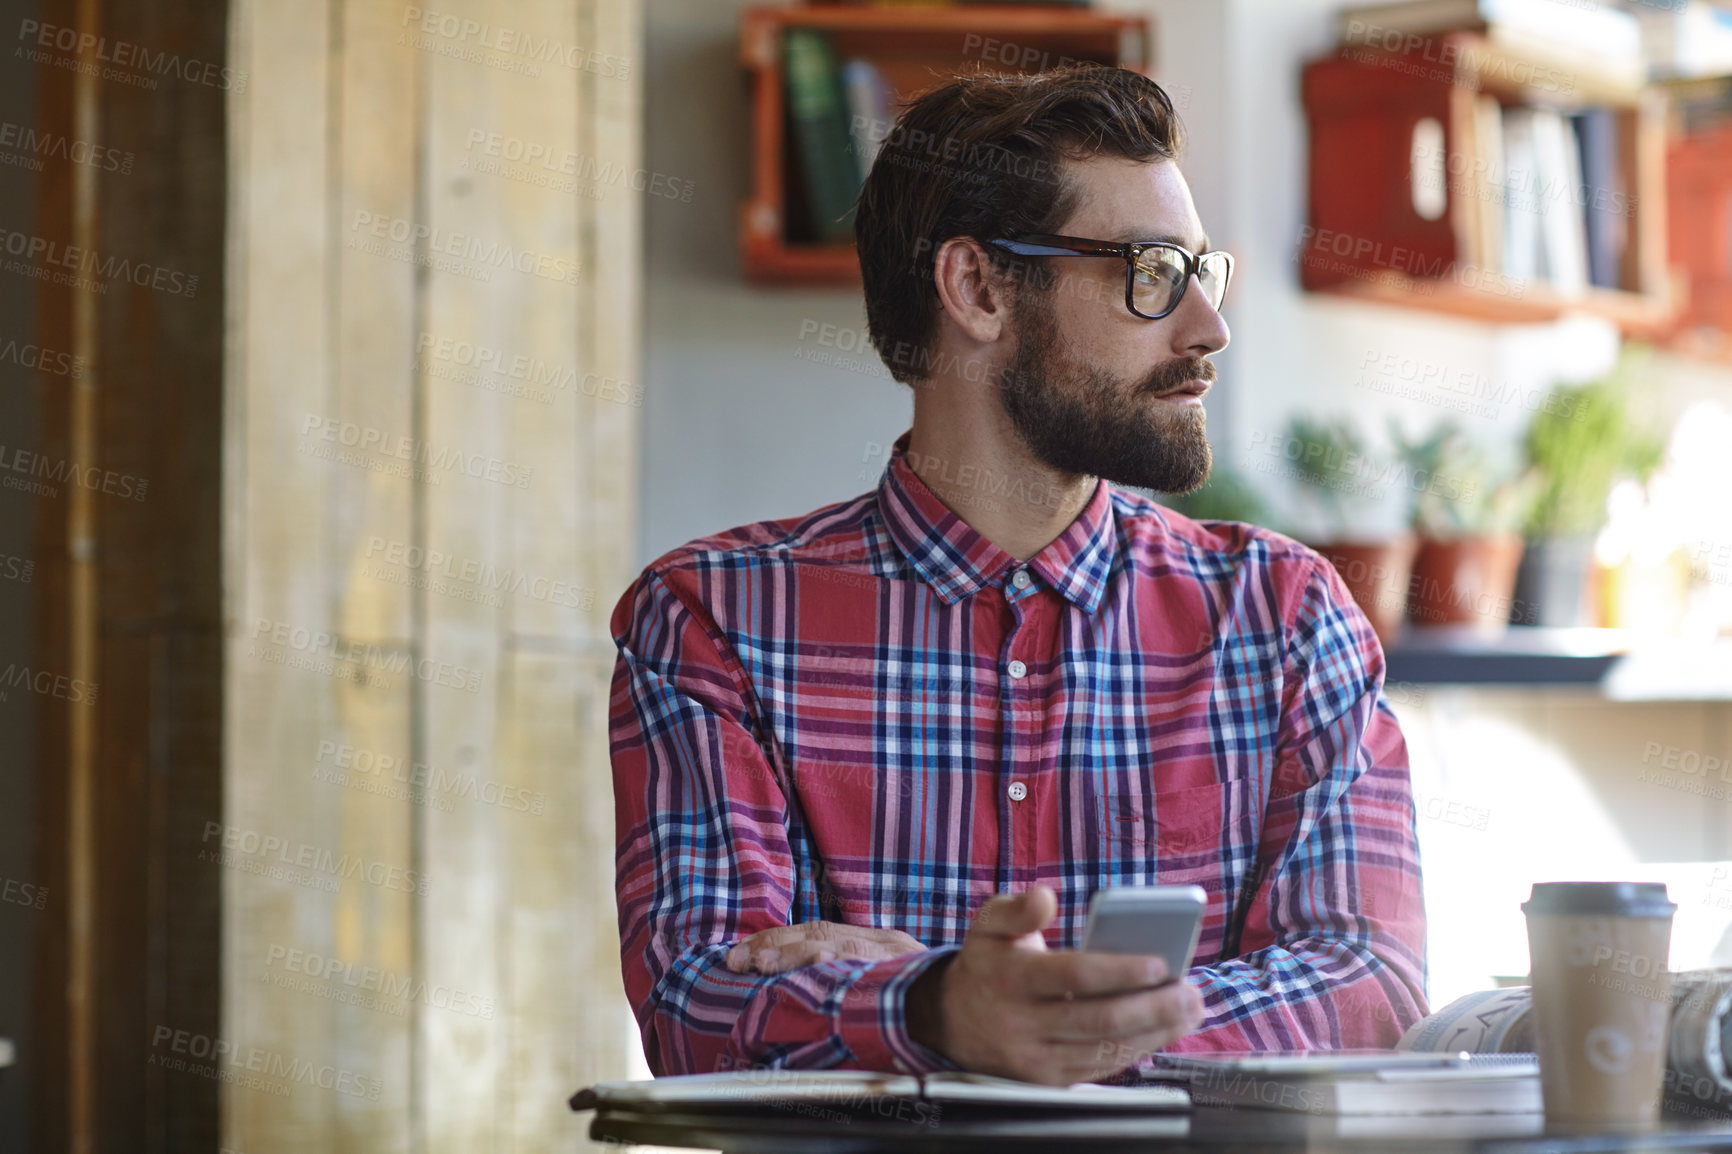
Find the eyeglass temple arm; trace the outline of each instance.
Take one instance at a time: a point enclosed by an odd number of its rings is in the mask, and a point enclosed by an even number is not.
[[[1041,243],[1033,241],[995,240],[994,244],[1018,255],[1033,256],[1090,255],[1124,257],[1130,246],[1117,244],[1097,244],[1086,242],[1062,242],[1056,237],[1051,239],[1054,243]]]

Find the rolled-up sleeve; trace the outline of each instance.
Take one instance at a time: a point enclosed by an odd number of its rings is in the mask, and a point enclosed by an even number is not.
[[[675,589],[690,573],[663,574],[651,569],[617,603],[610,623],[619,652],[612,684],[609,724],[617,839],[616,880],[625,989],[643,1037],[648,1063],[656,1075],[710,1072],[741,1067],[852,1068],[923,1072],[951,1065],[909,1038],[904,1008],[907,988],[946,948],[873,963],[839,960],[769,977],[731,972],[724,961],[731,946],[758,931],[787,924],[801,879],[790,845],[788,797],[743,668],[694,593]]]

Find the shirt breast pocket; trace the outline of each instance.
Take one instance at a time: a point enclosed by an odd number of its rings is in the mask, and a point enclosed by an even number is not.
[[[1157,883],[1163,885],[1199,885],[1208,896],[1196,957],[1198,965],[1219,959],[1228,920],[1233,916],[1256,851],[1255,815],[1250,812],[1250,782],[1235,780],[1224,783],[1160,794],[1156,798],[1154,852]]]

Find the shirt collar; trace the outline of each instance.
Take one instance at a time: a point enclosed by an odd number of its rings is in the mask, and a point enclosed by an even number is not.
[[[1001,584],[1023,564],[975,531],[924,484],[904,458],[912,430],[898,437],[878,489],[878,503],[890,537],[912,566],[947,605],[987,587]],[[1110,484],[1100,479],[1087,506],[1060,535],[1025,563],[1030,573],[1091,615],[1102,601],[1114,554],[1115,531]],[[1034,587],[1024,590],[1007,590],[1007,596],[1032,593]]]

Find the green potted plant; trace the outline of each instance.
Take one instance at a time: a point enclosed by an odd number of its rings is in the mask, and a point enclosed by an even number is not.
[[[1416,541],[1408,531],[1389,533],[1376,530],[1377,518],[1367,503],[1368,493],[1385,488],[1382,475],[1386,470],[1373,461],[1356,426],[1346,417],[1324,420],[1298,415],[1289,420],[1283,437],[1282,453],[1310,498],[1313,528],[1298,535],[1331,562],[1385,647],[1393,643],[1403,625],[1410,568]]]
[[[1253,485],[1244,477],[1229,466],[1216,463],[1202,487],[1185,494],[1161,494],[1160,502],[1193,520],[1234,521],[1266,526],[1270,524],[1270,514],[1266,504]]]
[[[1583,386],[1553,386],[1529,427],[1524,445],[1536,492],[1524,525],[1526,545],[1515,592],[1517,623],[1544,626],[1576,626],[1598,624],[1587,593],[1592,574],[1594,540],[1605,522],[1608,495],[1618,479],[1629,474],[1644,482],[1663,458],[1663,442],[1633,422],[1627,402],[1628,359],[1614,374]]]
[[[1512,615],[1515,576],[1524,547],[1520,532],[1535,485],[1532,476],[1511,465],[1501,466],[1454,421],[1445,421],[1421,439],[1409,441],[1392,422],[1391,434],[1407,468],[1406,482],[1414,493],[1412,525],[1419,538],[1409,590],[1408,620],[1423,625],[1471,625],[1492,633],[1503,630]]]

